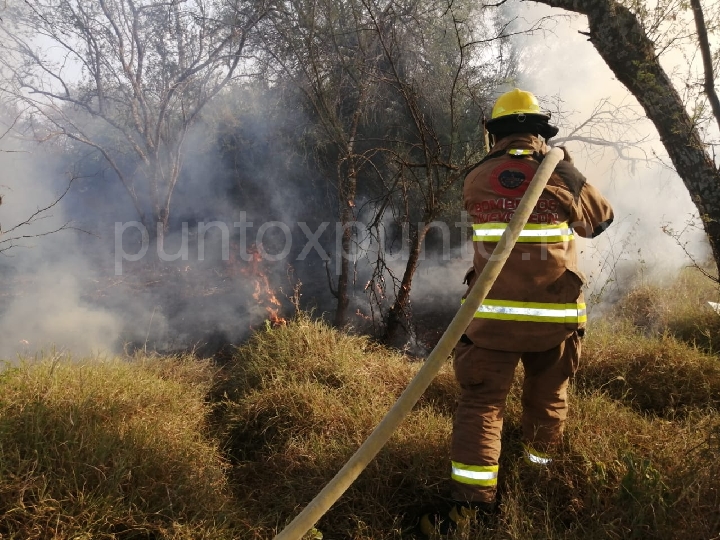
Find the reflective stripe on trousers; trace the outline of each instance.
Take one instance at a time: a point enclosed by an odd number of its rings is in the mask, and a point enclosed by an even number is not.
[[[544,453],[535,450],[527,444],[523,444],[524,452],[524,456],[526,461],[531,464],[538,465],[548,465],[552,462],[552,458],[548,455]]]
[[[553,224],[526,224],[521,232],[517,242],[553,243],[569,241],[574,239],[574,232],[567,222]],[[490,242],[498,242],[507,227],[507,223],[491,222],[473,225],[473,237],[474,241]]]
[[[482,466],[468,465],[453,461],[451,463],[452,469],[451,478],[460,483],[472,485],[487,486],[496,486],[499,467],[498,465],[490,466]]]

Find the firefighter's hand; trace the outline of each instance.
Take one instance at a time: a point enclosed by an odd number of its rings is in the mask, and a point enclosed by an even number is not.
[[[572,164],[573,160],[568,151],[566,147],[562,146],[557,147],[563,151],[563,160],[568,162]]]
[[[463,281],[463,284],[471,285],[475,277],[475,271],[474,267],[471,267],[465,274]]]

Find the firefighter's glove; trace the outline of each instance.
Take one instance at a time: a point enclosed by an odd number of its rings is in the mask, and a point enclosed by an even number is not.
[[[557,147],[563,151],[563,161],[566,161],[572,164],[573,160],[566,147],[562,146]]]
[[[471,267],[465,274],[463,281],[463,284],[465,284],[469,286],[471,285],[475,277],[475,272],[474,267]]]

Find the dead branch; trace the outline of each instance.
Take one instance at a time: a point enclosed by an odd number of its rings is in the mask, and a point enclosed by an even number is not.
[[[27,247],[17,243],[20,241],[48,236],[64,230],[73,230],[84,233],[91,234],[84,230],[73,226],[71,221],[66,222],[60,226],[53,229],[35,233],[23,233],[21,230],[40,221],[53,217],[48,212],[59,204],[68,193],[75,178],[71,178],[63,192],[48,204],[38,208],[26,218],[6,231],[0,230],[0,254],[5,254],[12,249],[16,247]],[[0,197],[0,205],[2,202],[2,197]]]
[[[698,39],[699,48],[702,56],[704,71],[704,91],[709,101],[718,126],[720,126],[720,100],[715,88],[715,78],[713,66],[713,60],[709,42],[707,29],[700,0],[690,0],[693,12]]]

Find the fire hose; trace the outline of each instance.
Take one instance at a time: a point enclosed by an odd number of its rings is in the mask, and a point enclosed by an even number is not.
[[[393,406],[365,441],[335,476],[285,529],[276,536],[274,540],[300,540],[330,508],[348,488],[387,442],[400,423],[410,412],[440,370],[483,302],[503,267],[557,164],[563,157],[562,149],[554,148],[545,156],[484,268],[458,311],[423,365]]]

